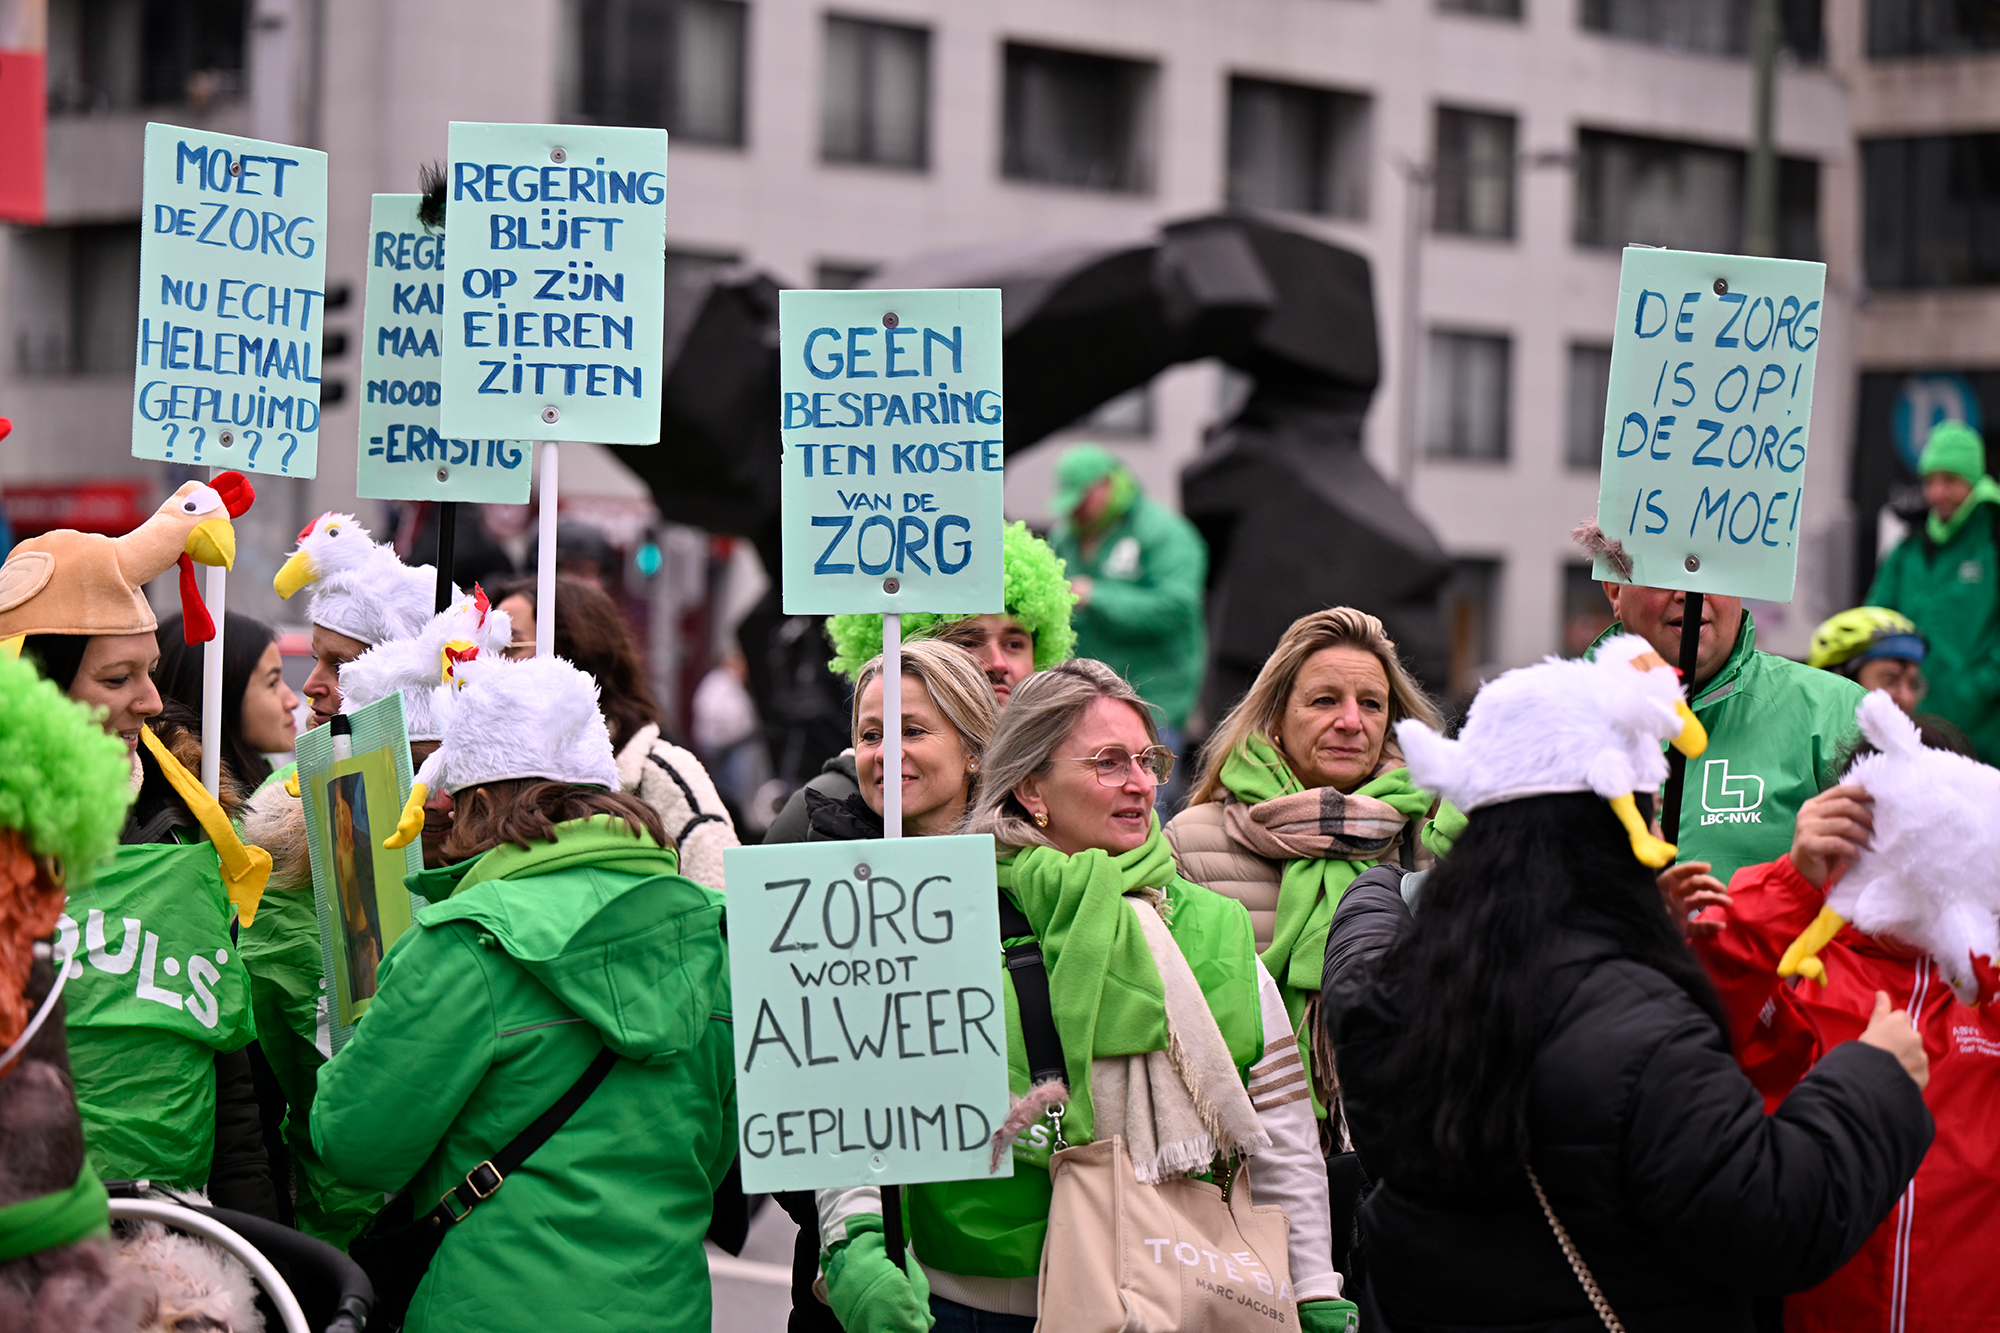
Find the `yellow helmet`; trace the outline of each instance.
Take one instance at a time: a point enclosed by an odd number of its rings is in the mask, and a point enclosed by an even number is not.
[[[1807,663],[1814,668],[1851,671],[1867,660],[1886,656],[1921,663],[1926,655],[1926,643],[1912,620],[1900,613],[1885,607],[1863,606],[1839,612],[1818,626],[1812,636]]]

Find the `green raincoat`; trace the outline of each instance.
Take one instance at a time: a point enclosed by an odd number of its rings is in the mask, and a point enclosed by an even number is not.
[[[1928,515],[1924,528],[1906,537],[1884,560],[1870,588],[1867,603],[1897,610],[1915,622],[1929,645],[1923,670],[1931,686],[1922,707],[1959,727],[1971,739],[1982,762],[2000,764],[2000,489],[1991,477],[1983,477],[1958,513],[1943,523]]]
[[[64,996],[70,1062],[90,1165],[105,1180],[145,1179],[175,1187],[200,1188],[208,1181],[216,1131],[215,1055],[247,1046],[254,1034],[248,975],[228,930],[232,914],[213,845],[154,843],[121,846],[98,868],[94,884],[73,889],[59,923],[58,952],[74,955]]]
[[[601,816],[559,826],[552,842],[498,848],[475,860],[410,876],[410,887],[431,901],[380,965],[380,988],[353,1037],[319,1073],[311,1136],[324,1161],[349,1184],[385,1190],[409,1187],[420,1210],[545,1111],[608,1044],[625,1057],[568,1122],[444,1241],[413,1301],[406,1329],[590,1333],[710,1328],[710,1286],[703,1248],[713,1192],[734,1155],[736,1120],[723,897],[676,874],[676,856]]]

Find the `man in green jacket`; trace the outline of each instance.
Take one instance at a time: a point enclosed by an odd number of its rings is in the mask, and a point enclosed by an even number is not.
[[[1186,722],[1200,689],[1207,652],[1204,605],[1208,550],[1192,523],[1144,495],[1126,465],[1102,446],[1085,443],[1067,450],[1057,465],[1056,512],[1061,516],[1048,541],[1067,566],[1078,601],[1073,616],[1077,656],[1102,660],[1121,674],[1160,712],[1163,743],[1179,752]],[[1162,799],[1171,805],[1172,796],[1163,787]]]
[[[1941,422],[1932,430],[1918,464],[1929,512],[1922,527],[1890,551],[1874,579],[1866,601],[1904,613],[1914,622],[1930,647],[1924,668],[1931,686],[1925,707],[1965,731],[1984,763],[2000,763],[2000,581],[2000,486],[1986,471],[1984,444],[1979,434],[1961,422]]]
[[[1756,649],[1754,624],[1740,597],[1704,596],[1692,709],[1709,734],[1707,751],[1687,764],[1677,842],[1679,863],[1706,862],[1724,886],[1740,867],[1773,861],[1790,850],[1796,813],[1803,802],[1838,781],[1840,761],[1858,733],[1854,711],[1865,694],[1853,681]],[[1599,640],[1625,632],[1641,635],[1669,663],[1677,662],[1686,597],[1683,592],[1605,582],[1616,620]]]

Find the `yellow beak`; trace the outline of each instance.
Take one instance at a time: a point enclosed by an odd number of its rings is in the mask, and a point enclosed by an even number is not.
[[[280,569],[274,578],[274,589],[281,599],[287,599],[303,587],[317,580],[319,573],[306,552],[300,551],[293,554]]]
[[[1708,737],[1704,727],[1683,700],[1676,703],[1676,711],[1683,721],[1683,729],[1671,742],[1672,747],[1691,759],[1704,752],[1708,743]]]
[[[424,826],[424,807],[429,793],[425,783],[415,782],[407,798],[397,826],[383,842],[384,849],[399,849],[407,846],[421,834]]]
[[[190,533],[184,548],[186,552],[195,562],[206,566],[232,568],[236,547],[233,527],[227,518],[219,516],[203,520]]]

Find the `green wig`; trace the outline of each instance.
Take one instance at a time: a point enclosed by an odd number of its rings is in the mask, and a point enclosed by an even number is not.
[[[0,828],[21,831],[35,855],[60,858],[72,883],[87,882],[96,864],[116,848],[132,798],[130,754],[120,739],[103,731],[86,708],[72,701],[19,657],[0,657]]]
[[[1040,672],[1072,656],[1076,638],[1069,619],[1075,598],[1069,587],[1065,563],[1048,544],[1030,532],[1024,522],[1017,521],[1003,529],[1004,611],[1035,637],[1034,668]],[[879,613],[834,615],[826,622],[826,633],[835,651],[829,667],[852,682],[864,665],[882,652],[882,618]],[[902,640],[931,637],[943,626],[970,617],[958,614],[903,613]]]

